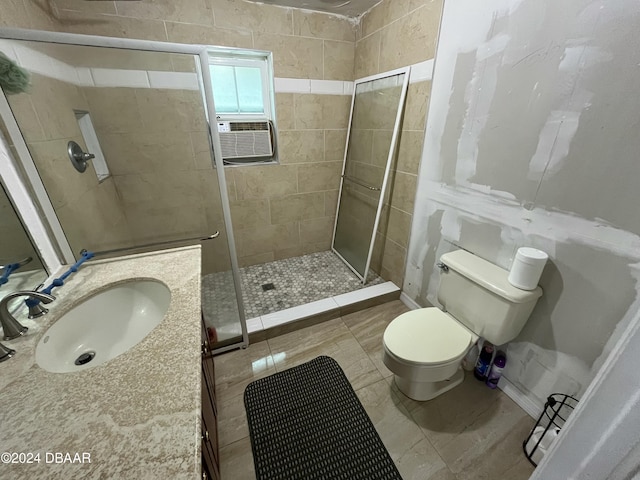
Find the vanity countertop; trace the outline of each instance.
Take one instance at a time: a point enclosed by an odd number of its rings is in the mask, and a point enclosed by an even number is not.
[[[200,246],[195,246],[105,260],[93,260],[85,264],[60,287],[53,290],[56,301],[48,305],[49,313],[40,319],[28,320],[24,311],[15,317],[30,329],[25,336],[3,343],[17,351],[14,357],[0,364],[0,478],[94,479],[191,479],[200,478],[201,338],[200,307]],[[127,352],[101,365],[74,373],[48,373],[35,363],[35,347],[48,327],[80,301],[116,283],[134,279],[157,279],[171,289],[171,301],[165,318],[146,338]],[[39,463],[6,463],[6,453],[40,454]],[[25,455],[15,461],[21,462],[30,459]]]

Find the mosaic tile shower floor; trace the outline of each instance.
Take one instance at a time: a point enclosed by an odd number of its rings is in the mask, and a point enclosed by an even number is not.
[[[246,318],[249,319],[364,288],[360,281],[338,257],[331,250],[247,267],[240,269]],[[202,276],[202,304],[208,324],[215,324],[220,339],[240,334],[238,316],[231,272],[221,272]],[[385,283],[383,279],[371,272],[365,286]],[[273,284],[273,289],[263,289],[263,285]]]

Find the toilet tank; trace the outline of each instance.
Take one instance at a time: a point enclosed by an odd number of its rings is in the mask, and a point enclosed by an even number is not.
[[[542,290],[539,286],[534,290],[528,291],[519,289],[511,285],[507,279],[508,275],[507,271],[467,251],[459,250],[442,255],[441,262],[449,268],[441,270],[440,284],[437,299],[447,312],[472,331],[488,340],[495,345],[500,345],[511,341],[519,334],[530,315],[538,299],[542,294]]]

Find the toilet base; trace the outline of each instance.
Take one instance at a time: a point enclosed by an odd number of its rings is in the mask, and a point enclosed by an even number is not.
[[[434,382],[419,382],[411,381],[394,374],[394,380],[398,388],[403,394],[412,399],[418,401],[425,401],[430,400],[450,390],[460,384],[464,379],[464,371],[459,367],[455,374],[447,380]]]

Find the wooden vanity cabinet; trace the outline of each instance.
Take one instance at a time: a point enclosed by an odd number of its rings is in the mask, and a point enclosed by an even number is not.
[[[202,351],[202,419],[202,442],[201,446],[202,452],[202,478],[210,480],[220,480],[219,461],[219,453],[217,431],[217,415],[215,391],[214,362],[205,329],[203,324]]]

